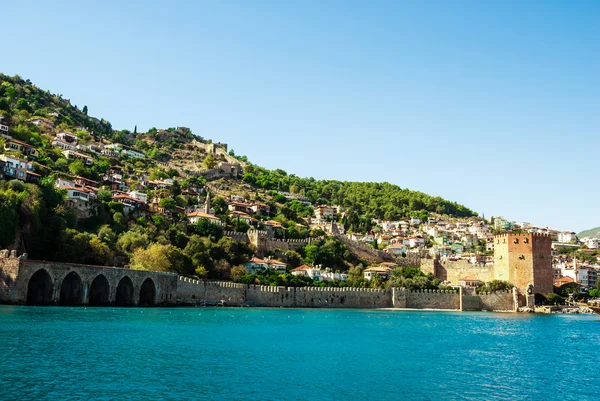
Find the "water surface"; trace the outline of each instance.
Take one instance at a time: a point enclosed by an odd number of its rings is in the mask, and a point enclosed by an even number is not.
[[[414,400],[465,399],[472,400],[596,400],[600,393],[600,319],[594,315],[548,315],[540,316],[509,314],[368,310],[333,310],[230,308],[77,308],[0,306],[0,400],[118,400],[329,400],[333,399]]]

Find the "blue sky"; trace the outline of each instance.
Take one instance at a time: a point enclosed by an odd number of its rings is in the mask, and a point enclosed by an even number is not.
[[[600,225],[597,182],[600,117],[600,2],[594,1],[324,1],[130,1],[33,1],[3,2],[2,13],[3,47],[0,72],[20,75],[89,109],[89,114],[109,120],[116,129],[187,126],[200,136],[224,142],[256,164],[314,178],[359,181],[386,181],[463,203],[478,212],[560,229],[577,231]]]

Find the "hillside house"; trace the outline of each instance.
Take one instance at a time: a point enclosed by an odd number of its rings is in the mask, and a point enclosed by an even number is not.
[[[93,159],[87,155],[82,153],[77,152],[72,150],[64,150],[63,153],[67,159],[74,160],[81,160],[88,166],[92,166],[93,164]]]
[[[77,146],[78,138],[76,135],[70,133],[62,132],[56,135],[56,139],[61,141],[64,142],[70,143]]]
[[[377,276],[382,279],[386,280],[390,277],[392,270],[390,267],[386,266],[375,266],[364,270],[363,275],[365,279],[370,281],[373,278]]]
[[[195,212],[188,213],[187,216],[188,219],[191,224],[196,224],[202,219],[207,219],[209,222],[223,226],[224,225],[222,221],[217,217],[213,215],[204,212],[198,211],[193,211]]]
[[[265,272],[269,270],[277,272],[285,273],[287,265],[285,263],[275,259],[272,259],[269,257],[265,259],[260,259],[255,257],[242,265],[252,274],[257,273],[261,273]]]
[[[3,162],[3,172],[4,178],[9,179],[17,179],[26,182],[34,183],[39,181],[40,175],[33,172],[33,166],[31,162],[26,160],[20,159],[16,157],[2,154],[0,158]]]
[[[4,146],[5,151],[10,151],[19,152],[23,154],[32,158],[37,158],[38,154],[37,149],[33,146],[25,142],[14,139],[6,139]]]
[[[63,150],[63,151],[68,150],[75,151],[77,150],[77,146],[75,144],[67,142],[58,139],[56,139],[51,142],[51,146],[57,147]]]

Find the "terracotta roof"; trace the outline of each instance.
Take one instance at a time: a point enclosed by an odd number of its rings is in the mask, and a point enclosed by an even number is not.
[[[208,214],[203,212],[195,211],[196,212],[189,213],[188,212],[187,217],[194,217],[205,218],[215,220],[220,220],[219,218],[213,215]]]
[[[268,259],[270,260],[265,260],[266,265],[267,264],[272,264],[285,265],[287,264],[278,260],[272,259]]]
[[[309,270],[313,269],[313,267],[305,265],[303,265],[291,270],[294,271],[302,271]]]
[[[459,278],[459,281],[482,281],[477,278],[478,277],[470,276],[466,276]]]
[[[20,144],[20,145],[33,148],[34,146],[22,141],[14,139],[6,139],[6,143],[11,143],[9,142]]]

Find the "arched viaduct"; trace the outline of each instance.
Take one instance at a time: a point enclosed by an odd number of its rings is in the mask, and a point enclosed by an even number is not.
[[[102,306],[140,306],[171,305],[175,304],[178,278],[176,274],[134,270],[118,268],[47,262],[3,257],[0,261],[0,300],[8,303],[36,305],[57,305],[74,306],[79,305]]]

